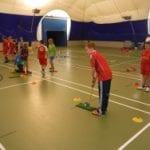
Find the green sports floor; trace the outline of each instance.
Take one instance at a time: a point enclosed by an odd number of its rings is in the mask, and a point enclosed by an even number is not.
[[[92,98],[90,98],[91,92],[91,72],[89,64],[89,59],[83,47],[69,47],[67,48],[57,48],[60,52],[55,61],[55,65],[58,72],[50,73],[47,66],[46,78],[41,78],[40,67],[36,57],[36,52],[30,52],[29,63],[29,67],[32,72],[32,75],[25,77],[19,77],[13,73],[14,69],[13,63],[4,64],[2,58],[2,54],[0,51],[0,73],[3,77],[0,82],[0,150],[124,150],[150,150],[150,92],[146,92],[135,89],[140,83],[140,50],[136,51],[133,51],[129,54],[122,55],[118,49],[104,48],[98,48],[107,59],[113,71],[113,77],[109,102],[108,115],[100,117],[94,116],[88,111],[76,107],[77,102],[88,102],[93,106],[98,106],[97,86],[92,93]],[[132,72],[127,72],[126,69],[132,66],[137,70]]]

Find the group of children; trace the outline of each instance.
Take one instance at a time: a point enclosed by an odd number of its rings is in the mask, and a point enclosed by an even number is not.
[[[3,37],[3,43],[2,41],[3,51],[4,63],[8,63],[11,60],[15,61],[14,62],[15,67],[16,67],[15,71],[19,73],[23,73],[27,74],[31,73],[28,69],[28,57],[29,53],[28,51],[29,49],[28,44],[24,43],[22,38],[20,38],[19,44],[18,46],[18,42],[15,40],[10,36],[11,37]],[[39,41],[37,47],[37,57],[41,66],[42,72],[41,70],[42,76],[43,77],[45,77],[45,70],[47,66],[48,58],[49,58],[50,67],[49,69],[50,72],[54,72],[55,70],[54,65],[54,61],[56,53],[56,48],[53,39],[49,38],[51,39],[48,39],[48,47],[45,45],[43,40]]]
[[[10,59],[13,59],[15,55],[15,64],[17,67],[16,72],[24,73],[26,74],[31,73],[28,69],[28,46],[27,44],[23,44],[23,42],[20,42],[21,44],[20,48],[18,50],[18,42],[14,39],[11,37],[3,37],[3,49],[4,63],[8,63]],[[53,39],[49,38],[51,39],[48,39],[48,47],[44,44],[43,40],[39,41],[37,48],[37,57],[41,66],[41,69],[42,77],[45,77],[45,70],[47,66],[48,58],[49,60],[50,66],[49,71],[51,72],[55,72],[54,61],[56,53],[56,48]],[[138,89],[143,90],[147,92],[150,91],[150,37],[147,37],[145,41],[144,48],[142,52],[141,59],[141,69],[142,81],[141,86],[138,87]]]
[[[99,97],[101,105],[100,107],[92,112],[95,115],[105,115],[107,111],[109,96],[112,77],[112,72],[105,58],[97,51],[96,52],[95,44],[90,42],[88,42],[85,47],[85,48],[87,52],[90,57],[90,61],[92,69],[92,89],[95,85],[97,79],[99,92]],[[9,61],[8,56],[8,54],[16,54],[15,60],[15,64],[17,67],[16,72],[22,73],[22,72],[27,74],[32,72],[28,72],[28,46],[27,44],[23,44],[19,50],[14,46],[15,42],[10,38],[3,38],[3,46],[4,62],[6,63]],[[53,39],[49,38],[51,39],[48,39],[48,46],[45,45],[43,40],[39,41],[37,47],[37,58],[39,61],[40,66],[41,64],[41,69],[42,77],[45,77],[45,70],[47,66],[49,59],[50,68],[50,72],[55,72],[54,61],[56,53],[56,48]],[[145,39],[144,49],[142,50],[141,61],[141,67],[142,81],[141,86],[138,87],[138,89],[148,92],[150,91],[150,37],[149,37]]]
[[[2,40],[2,45],[3,49],[2,52],[3,50],[4,63],[8,63],[10,60],[15,62],[14,63],[15,67],[17,66],[17,68],[15,70],[16,72],[28,74],[29,73],[28,68],[28,45],[24,43],[23,44],[23,40],[21,37],[19,42],[15,39],[14,39],[10,36],[8,37],[4,36]]]
[[[15,54],[16,54],[16,53],[18,49],[17,45],[18,45],[17,41],[10,36],[8,37],[4,36],[2,40],[3,52],[4,59],[4,63],[8,63],[10,59],[13,59]]]

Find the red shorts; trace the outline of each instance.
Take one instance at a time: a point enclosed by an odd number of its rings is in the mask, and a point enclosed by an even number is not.
[[[14,49],[10,49],[9,52],[9,54],[14,54],[15,50]]]
[[[8,55],[8,50],[4,49],[3,50],[3,55],[6,56]]]
[[[47,59],[46,59],[42,58],[44,59],[39,59],[39,61],[40,65],[45,66],[47,65]]]
[[[150,75],[150,64],[142,64],[141,69],[141,74],[144,75]]]

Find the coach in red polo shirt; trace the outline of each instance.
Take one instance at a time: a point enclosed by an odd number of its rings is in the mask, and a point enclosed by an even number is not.
[[[101,106],[97,109],[92,112],[92,114],[100,116],[101,115],[105,115],[107,111],[108,102],[109,98],[110,89],[112,77],[112,72],[105,58],[99,52],[95,50],[95,44],[91,42],[91,43],[89,42],[85,47],[86,50],[88,55],[90,56],[90,62],[92,69],[92,89],[95,85],[96,81],[98,82],[99,96],[100,104]]]

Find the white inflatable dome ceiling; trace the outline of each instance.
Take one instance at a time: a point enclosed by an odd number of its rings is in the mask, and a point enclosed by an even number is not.
[[[0,0],[0,12],[3,13],[17,14],[26,15],[33,15],[32,9],[37,8],[41,10],[39,14],[35,15],[43,16],[50,11],[55,9],[59,9],[63,10],[68,13],[72,20],[84,22],[106,23],[113,23],[125,21],[126,20],[122,18],[125,16],[131,16],[132,21],[133,20],[142,20],[148,18],[150,6],[150,0]]]

